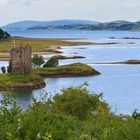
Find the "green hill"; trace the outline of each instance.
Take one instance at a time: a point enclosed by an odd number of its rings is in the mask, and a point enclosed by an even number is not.
[[[40,29],[38,30],[43,29],[52,30],[56,29],[69,30],[82,30],[97,31],[103,31],[101,30],[110,31],[139,31],[140,29],[140,22],[136,22],[122,21],[115,21],[111,22],[100,23],[94,24],[77,24],[69,25],[53,26],[54,25],[50,26],[36,26],[26,29],[29,30],[36,30]]]

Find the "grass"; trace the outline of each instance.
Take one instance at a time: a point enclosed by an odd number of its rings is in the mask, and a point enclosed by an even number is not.
[[[27,45],[27,44],[31,46],[32,46],[32,51],[35,52],[47,52],[51,49],[53,49],[50,47],[57,45],[67,46],[68,45],[89,45],[92,43],[88,42],[77,42],[71,41],[74,39],[61,39],[57,38],[59,39],[52,38],[54,39],[48,38],[49,39],[37,38],[32,38],[16,37],[11,37],[10,39],[2,40],[1,39],[0,46],[0,52],[6,52],[4,53],[8,52],[9,53],[13,44],[14,39],[15,40],[17,45],[23,44],[21,45]]]
[[[0,82],[1,84],[14,83],[26,83],[31,82],[36,80],[40,80],[42,78],[38,75],[32,74],[12,74],[14,75],[10,74],[0,74]]]
[[[85,64],[79,63],[76,63],[72,64],[64,65],[56,67],[40,68],[33,69],[33,72],[40,75],[45,75],[50,77],[52,76],[56,77],[55,76],[57,77],[58,76],[64,77],[62,76],[76,76],[89,75],[98,74],[100,73],[96,71],[96,70],[89,66]]]

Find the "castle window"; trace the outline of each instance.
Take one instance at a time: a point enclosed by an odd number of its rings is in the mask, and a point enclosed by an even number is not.
[[[21,58],[21,55],[18,56]]]

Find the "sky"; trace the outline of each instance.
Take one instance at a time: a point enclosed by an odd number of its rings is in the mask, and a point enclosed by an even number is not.
[[[33,20],[46,21],[50,20],[69,19],[81,19],[97,21],[104,22],[116,20],[124,20],[135,21],[140,20],[140,0],[0,0],[0,26],[5,25],[12,22],[24,20]]]

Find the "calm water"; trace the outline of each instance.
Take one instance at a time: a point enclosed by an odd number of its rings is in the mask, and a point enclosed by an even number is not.
[[[79,85],[86,81],[90,84],[88,88],[95,93],[99,93],[104,92],[104,97],[103,99],[107,101],[111,106],[113,111],[117,113],[130,114],[136,109],[140,110],[140,88],[139,84],[140,80],[140,65],[91,65],[103,74],[99,76],[89,77],[65,78],[45,78],[47,85],[44,89],[32,90],[27,89],[25,90],[16,90],[15,97],[19,105],[25,108],[32,103],[32,96],[39,98],[41,93],[46,92],[50,94],[48,95],[53,95],[59,90],[63,87],[67,87],[71,85]],[[92,38],[88,41],[97,42],[118,42],[121,44],[109,45],[99,45],[79,46],[75,46],[63,47],[62,51],[64,52],[64,55],[71,56],[79,55],[87,57],[84,59],[68,60],[64,60],[60,61],[60,64],[63,64],[77,62],[89,63],[96,62],[118,61],[122,61],[130,59],[140,59],[140,40],[125,40],[120,38],[125,37],[140,37],[140,32],[93,32],[71,31],[61,31],[55,30],[57,31],[37,31],[15,32],[11,32],[11,34],[16,36],[35,37],[46,37],[55,38],[57,37],[62,38],[67,37],[67,38],[71,37],[76,38]],[[4,65],[5,66],[9,63],[0,61],[0,66]],[[120,39],[108,39],[108,37],[115,37]],[[131,42],[135,44],[127,44]],[[51,56],[44,56],[49,58]]]

